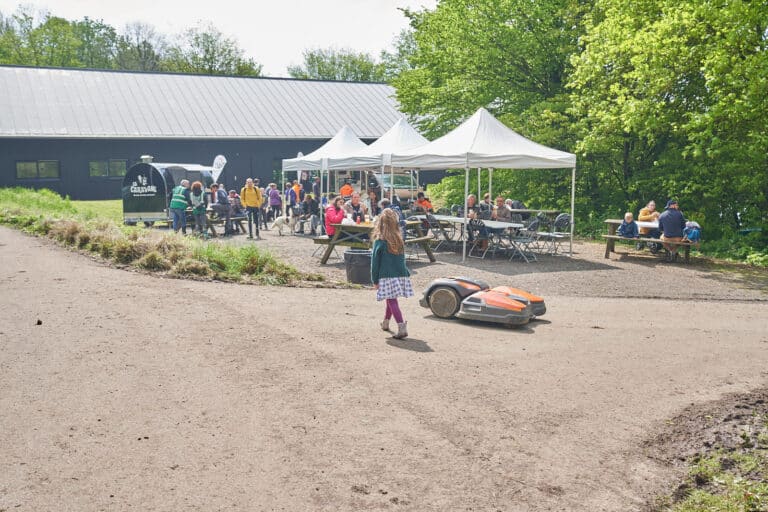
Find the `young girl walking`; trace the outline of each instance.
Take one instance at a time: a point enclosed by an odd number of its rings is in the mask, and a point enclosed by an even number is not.
[[[407,337],[407,322],[404,320],[398,304],[398,297],[410,297],[414,295],[412,285],[409,277],[410,273],[405,264],[404,245],[397,214],[392,209],[384,209],[377,219],[373,234],[374,243],[372,252],[371,271],[372,282],[377,290],[377,301],[386,300],[386,308],[385,317],[381,324],[382,330],[389,331],[389,319],[394,316],[398,328],[397,333],[392,336],[399,339]]]

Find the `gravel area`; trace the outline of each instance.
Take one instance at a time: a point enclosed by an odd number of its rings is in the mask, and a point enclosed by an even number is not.
[[[719,265],[692,254],[691,263],[667,263],[647,250],[638,251],[632,246],[617,243],[616,252],[608,259],[604,258],[605,245],[599,242],[575,241],[572,255],[539,256],[538,261],[527,263],[519,259],[511,261],[503,257],[481,259],[468,257],[463,263],[460,254],[443,251],[436,252],[437,261],[431,264],[422,250],[417,258],[410,258],[408,262],[415,288],[420,289],[436,278],[450,276],[466,276],[484,279],[492,285],[507,284],[526,289],[538,294],[583,297],[609,297],[768,301],[768,270],[731,265]],[[238,244],[253,243],[270,251],[285,261],[304,271],[322,274],[331,282],[346,282],[344,260],[333,256],[325,266],[319,263],[320,251],[313,257],[316,247],[309,236],[279,235],[277,230],[261,231],[262,240],[252,241],[243,236],[235,236],[220,243]],[[338,254],[343,259],[343,252],[339,249]]]

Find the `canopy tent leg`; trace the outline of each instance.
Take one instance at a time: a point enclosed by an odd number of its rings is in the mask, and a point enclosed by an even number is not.
[[[465,167],[465,192],[464,209],[463,213],[464,217],[464,233],[463,240],[462,259],[463,263],[466,259],[466,244],[469,231],[468,228],[468,206],[469,184],[469,167]]]
[[[477,188],[478,192],[477,197],[477,203],[478,205],[482,197],[481,186],[481,168],[477,167]]]
[[[576,168],[575,164],[572,170],[571,199],[571,207],[570,230],[570,238],[569,253],[569,257],[573,257],[573,244],[575,216],[575,190]]]

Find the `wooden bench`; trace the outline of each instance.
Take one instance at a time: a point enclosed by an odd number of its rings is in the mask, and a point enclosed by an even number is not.
[[[217,237],[218,235],[213,226],[220,225],[224,225],[226,218],[215,216],[207,215],[207,226],[211,233],[211,237]],[[246,233],[247,231],[245,224],[248,217],[239,215],[237,216],[232,216],[230,219],[231,222],[238,227],[241,232]]]
[[[697,245],[686,240],[677,242],[655,238],[644,237],[634,238],[628,238],[617,235],[607,235],[605,234],[601,236],[607,240],[606,245],[605,258],[608,259],[611,252],[615,252],[614,250],[616,241],[621,241],[633,243],[649,243],[666,244],[684,248],[684,259],[687,264],[690,260],[690,249],[692,245]]]

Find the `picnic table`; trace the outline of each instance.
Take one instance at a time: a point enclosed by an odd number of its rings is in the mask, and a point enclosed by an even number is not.
[[[370,249],[372,246],[371,236],[374,228],[373,223],[369,222],[357,224],[332,224],[335,230],[333,237],[317,237],[313,239],[314,243],[327,246],[319,261],[325,265],[336,247],[341,246],[362,249]],[[436,259],[431,249],[430,242],[432,238],[424,233],[420,221],[414,220],[410,221],[406,221],[406,230],[413,230],[417,235],[416,237],[406,238],[404,241],[406,245],[413,244],[418,244],[423,248],[430,261],[435,263]]]
[[[616,241],[624,241],[634,243],[638,242],[664,244],[681,247],[684,249],[684,259],[686,263],[690,261],[690,249],[693,244],[687,240],[676,242],[657,238],[640,236],[639,238],[627,238],[616,234],[618,227],[624,222],[620,219],[607,219],[604,221],[608,226],[608,235],[602,235],[606,240],[606,248],[604,258],[609,259],[610,253],[615,251],[615,245]],[[658,221],[636,221],[639,228],[643,228],[658,229]]]

